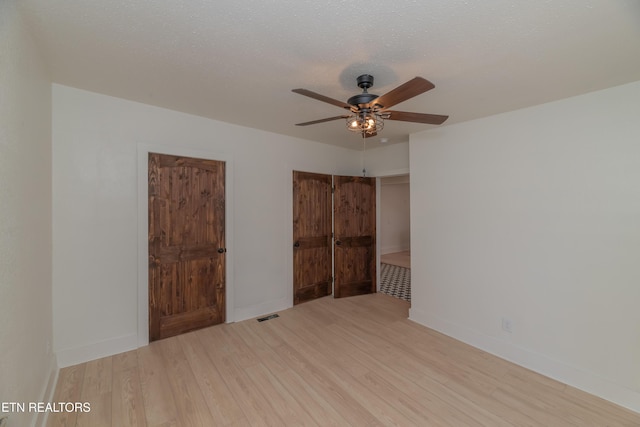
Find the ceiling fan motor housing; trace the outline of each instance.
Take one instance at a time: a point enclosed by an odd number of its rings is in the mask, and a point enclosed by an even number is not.
[[[364,105],[368,104],[375,99],[378,98],[378,95],[368,93],[367,89],[373,86],[374,79],[372,75],[364,74],[357,77],[357,86],[363,89],[363,93],[350,97],[347,102],[352,106],[356,106]]]
[[[357,77],[357,83],[358,87],[359,87],[366,91],[369,88],[373,86],[374,81],[374,77],[368,74],[364,74]]]

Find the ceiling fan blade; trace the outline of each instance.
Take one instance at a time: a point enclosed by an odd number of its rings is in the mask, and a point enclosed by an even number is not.
[[[396,88],[372,101],[372,104],[379,104],[383,110],[397,104],[416,96],[434,88],[436,86],[429,81],[421,77],[416,77],[401,85]]]
[[[342,116],[337,116],[328,118],[311,121],[307,122],[301,123],[296,124],[296,126],[305,126],[310,125],[332,121],[340,119],[345,119],[349,117],[349,115],[340,115]]]
[[[449,116],[443,115],[428,114],[408,112],[396,111],[385,110],[383,114],[389,114],[389,117],[385,120],[393,120],[411,122],[439,125],[448,119]]]
[[[349,110],[351,109],[351,105],[341,101],[319,94],[309,90],[303,89],[293,89],[292,92],[300,94],[314,99],[334,105]]]

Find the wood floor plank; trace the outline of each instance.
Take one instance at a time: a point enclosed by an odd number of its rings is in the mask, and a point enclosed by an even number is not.
[[[54,401],[91,402],[91,413],[50,413],[47,425],[52,426],[237,426],[289,425],[332,426],[488,426],[492,427],[525,426],[598,426],[621,427],[640,426],[640,415],[501,359],[408,320],[408,303],[382,294],[374,294],[342,299],[327,297],[297,305],[265,323],[253,319],[233,324],[225,324],[162,340],[136,350],[60,370]]]
[[[380,262],[383,263],[400,266],[406,268],[411,268],[410,250],[404,251],[385,254],[381,254],[380,258]]]
[[[118,372],[133,368],[138,368],[138,353],[135,349],[127,352],[122,353],[112,356],[113,362],[113,372]]]
[[[231,394],[229,389],[224,382],[223,376],[213,364],[207,354],[196,333],[182,335],[178,338],[189,364],[212,415],[217,425],[226,426],[248,422],[241,408]]]
[[[312,338],[307,341],[306,345],[311,347],[319,354],[325,354],[321,349],[328,347],[335,350],[330,357],[325,357],[325,361],[317,361],[318,366],[325,363],[328,368],[336,373],[334,380],[342,387],[351,391],[351,395],[356,397],[357,401],[375,415],[377,419],[388,425],[397,422],[401,425],[424,425],[427,420],[419,411],[415,411],[398,398],[403,393],[398,393],[398,389],[390,389],[385,393],[376,393],[372,391],[370,380],[374,370],[379,368],[375,360],[369,359],[367,354],[361,352],[350,344],[349,340],[337,338],[334,332],[335,328],[340,326],[335,323],[321,330],[315,332]],[[478,424],[461,424],[456,425],[476,425]],[[365,360],[370,363],[363,363]]]
[[[452,414],[445,419],[438,419],[438,415],[432,416],[424,422],[432,424],[437,421],[439,425],[477,425],[484,420],[487,425],[501,426],[500,421],[481,408],[474,407],[475,412],[472,417],[465,415],[464,411],[454,409],[465,405],[469,406],[474,404],[458,397],[452,398],[451,393],[442,393],[438,396],[428,393],[433,386],[433,380],[429,377],[415,377],[416,370],[403,369],[403,364],[393,363],[379,363],[382,355],[378,350],[388,341],[387,337],[368,336],[365,340],[350,333],[349,328],[336,324],[327,328],[331,335],[322,341],[330,341],[332,337],[342,337],[345,354],[369,366],[376,366],[375,371],[366,372],[359,381],[366,381],[366,386],[375,389],[379,389],[380,394],[397,401],[395,406],[400,407],[407,405],[409,409],[417,407],[419,414],[444,413]],[[413,395],[421,395],[427,397],[421,401],[414,400]],[[426,402],[430,402],[428,406],[421,405]],[[433,411],[434,406],[438,407],[437,411]],[[416,365],[423,362],[416,360]],[[442,399],[443,395],[449,399]],[[441,386],[437,382],[435,386]],[[411,391],[407,395],[406,391]],[[394,369],[398,367],[402,369]]]
[[[633,426],[640,426],[640,415],[627,409],[616,406],[605,400],[567,385],[563,391],[564,401],[568,401],[575,405],[581,409],[576,410],[576,415],[583,415],[583,410],[587,414],[595,413],[600,417],[604,417],[610,425]]]
[[[154,343],[153,344],[137,349],[138,357],[140,382],[146,421],[148,426],[153,427],[160,426],[167,427],[180,425],[178,419],[177,408],[174,400],[172,388],[165,368],[163,359],[159,350],[159,346]]]
[[[304,377],[295,370],[291,369],[282,357],[280,353],[285,342],[282,338],[275,334],[272,327],[277,322],[243,322],[242,326],[246,332],[243,336],[248,345],[257,350],[257,354],[266,368],[279,380],[281,384],[288,392],[304,409],[318,425],[327,426],[340,426],[344,424],[344,420],[333,407],[312,384],[306,381]]]
[[[180,425],[186,427],[190,426],[197,427],[202,426],[215,425],[215,421],[205,401],[201,390],[190,367],[187,359],[180,344],[180,339],[164,340],[156,341],[164,360],[164,365],[170,385],[173,391],[173,396],[177,410],[177,416],[180,421]]]
[[[349,388],[344,388],[335,378],[335,374],[329,373],[327,376],[327,366],[323,364],[318,364],[313,357],[309,357],[307,353],[300,353],[301,346],[296,345],[296,340],[292,339],[292,344],[283,345],[279,351],[285,361],[291,366],[295,366],[301,372],[303,372],[308,382],[312,384],[318,390],[321,395],[339,414],[344,420],[344,425],[357,426],[380,426],[385,425],[382,421],[377,419],[366,407],[362,406],[352,394]]]
[[[112,387],[113,391],[112,402],[112,416],[113,424],[117,424],[123,427],[143,427],[147,425],[145,416],[137,357],[137,351],[132,351],[113,356],[113,380]]]
[[[418,409],[419,414],[430,415],[430,419],[424,420],[430,425],[437,421],[438,425],[489,425],[496,426],[507,425],[485,409],[445,388],[428,376],[415,376],[415,369],[406,369],[403,364],[391,363],[377,364],[377,371],[365,373],[363,380],[367,380],[367,386],[373,389],[378,389],[381,395],[390,396],[391,399],[402,399],[397,404],[398,406],[407,405]],[[374,365],[379,355],[351,339],[339,326],[332,330],[335,335],[342,335],[351,343],[352,347],[348,349],[348,354],[369,364]],[[459,408],[471,407],[473,413],[469,416],[466,411]],[[441,389],[437,395],[432,393],[432,389]],[[442,418],[437,415],[443,413],[448,414],[446,418]],[[421,400],[416,400],[413,396],[423,396]]]
[[[81,397],[82,385],[84,380],[84,376],[87,364],[82,364],[64,368],[60,370],[56,388],[53,399],[54,402],[81,402]],[[47,425],[53,427],[75,426],[78,412],[58,412],[48,414]]]
[[[247,369],[247,374],[252,381],[256,386],[257,391],[268,401],[280,418],[284,421],[285,425],[316,426],[321,425],[316,422],[297,400],[288,392],[269,370],[261,363]]]
[[[91,412],[79,412],[76,423],[78,426],[99,427],[107,427],[112,425],[112,357],[108,357],[87,362],[85,372],[81,393],[81,397],[82,401],[90,402],[91,407]]]
[[[210,328],[196,332],[211,361],[218,371],[224,373],[223,380],[230,391],[231,395],[241,408],[249,424],[254,425],[283,426],[284,422],[278,415],[264,395],[256,389],[256,385],[247,374],[246,369],[255,366],[258,362],[255,355],[237,335],[229,333],[228,324],[218,328]]]

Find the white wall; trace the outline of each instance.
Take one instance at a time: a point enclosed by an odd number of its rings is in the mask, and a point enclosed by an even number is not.
[[[0,6],[0,355],[0,402],[27,402],[40,401],[49,396],[46,387],[52,384],[56,369],[52,351],[51,260],[52,254],[51,231],[51,91],[48,74],[32,38],[19,13],[15,1],[1,1]],[[29,425],[35,423],[35,415],[26,413],[9,414],[9,426]],[[7,415],[0,412],[0,417]]]
[[[367,176],[372,176],[376,177],[394,175],[409,174],[409,142],[393,144],[371,150],[367,150],[364,154],[360,153],[359,155],[361,159],[364,159],[364,165],[367,171]],[[363,170],[361,166],[360,171]]]
[[[380,246],[381,254],[393,253],[408,250],[410,249],[410,184],[406,182],[387,182],[383,179],[380,186],[380,202],[379,206],[380,214],[380,220],[379,237],[381,241]]]
[[[229,292],[233,292],[235,321],[292,306],[292,170],[358,175],[360,168],[359,152],[237,126],[54,84],[53,89],[53,248],[54,326],[55,348],[61,366],[129,349],[137,345],[138,279],[138,222],[137,147],[141,144],[219,153],[233,162],[233,243],[233,283],[229,283]]]
[[[412,266],[412,319],[474,345],[640,412],[640,119],[640,82],[630,84],[513,112],[424,132],[411,137]],[[501,331],[501,318],[512,319],[513,333]]]

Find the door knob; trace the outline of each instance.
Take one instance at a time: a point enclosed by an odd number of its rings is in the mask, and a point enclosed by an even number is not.
[[[296,248],[300,247],[300,244],[297,240],[294,244],[295,249]]]
[[[334,243],[338,246],[339,246],[343,243],[339,240],[338,240]]]
[[[218,248],[217,251],[218,253],[222,253],[226,252],[226,248]]]

